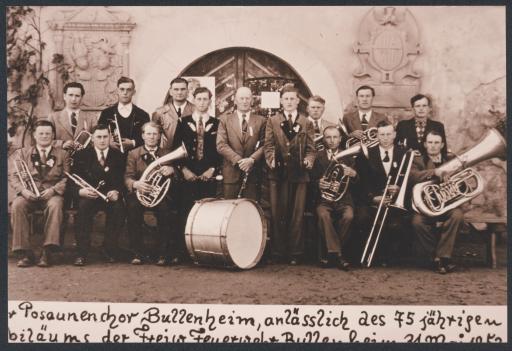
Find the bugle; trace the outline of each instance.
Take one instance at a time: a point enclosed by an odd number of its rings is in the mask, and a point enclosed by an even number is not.
[[[17,157],[14,162],[16,173],[23,187],[31,192],[38,198],[41,196],[40,192],[35,182],[25,161]]]
[[[114,130],[112,130],[111,126],[109,123],[108,127],[113,138],[115,142],[119,144],[119,151],[120,149],[121,153],[124,153],[124,148],[122,143],[122,139],[121,135],[117,118],[117,114],[114,114],[114,120],[112,121],[114,124]]]
[[[103,180],[99,182],[97,187],[96,188],[91,185],[88,183],[82,178],[76,174],[72,174],[68,172],[65,172],[66,175],[80,187],[80,188],[89,190],[94,192],[95,193],[106,202],[110,202],[107,196],[98,190],[100,187],[104,186],[105,182]]]

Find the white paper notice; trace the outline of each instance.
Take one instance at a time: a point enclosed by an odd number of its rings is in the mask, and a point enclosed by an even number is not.
[[[261,107],[264,108],[279,108],[280,106],[280,93],[278,92],[261,92]]]

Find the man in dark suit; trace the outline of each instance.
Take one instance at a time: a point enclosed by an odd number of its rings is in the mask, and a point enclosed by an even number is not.
[[[326,148],[318,153],[316,157],[312,172],[312,184],[315,184],[319,190],[316,201],[316,211],[318,218],[318,228],[325,241],[327,249],[327,258],[322,258],[320,262],[323,267],[330,267],[334,262],[340,270],[349,270],[349,264],[345,259],[342,248],[348,237],[350,230],[350,226],[354,215],[352,197],[348,188],[343,197],[337,201],[329,201],[321,197],[322,192],[331,188],[331,182],[325,178],[326,172],[333,162],[340,162],[343,166],[343,175],[348,177],[349,185],[353,182],[358,182],[359,178],[354,168],[354,160],[352,156],[343,158],[342,160],[334,161],[334,157],[340,150],[341,134],[339,129],[334,126],[328,126],[323,131],[324,141]]]
[[[272,237],[271,242],[274,255],[279,261],[288,255],[290,265],[297,265],[304,250],[304,244],[302,234],[303,213],[305,208],[306,190],[309,179],[309,172],[313,165],[316,152],[314,144],[314,128],[312,122],[297,111],[299,101],[298,90],[290,86],[285,86],[280,93],[283,112],[272,116],[267,122],[264,149],[265,159],[269,169],[269,185],[272,220]]]
[[[463,224],[464,218],[463,211],[459,208],[455,208],[442,215],[434,217],[428,217],[419,213],[414,213],[412,220],[412,226],[415,234],[420,256],[430,255],[430,258],[433,259],[434,269],[437,273],[444,274],[448,273],[454,270],[456,266],[452,263],[451,259],[456,237]],[[444,146],[442,136],[439,131],[433,129],[426,133],[424,145],[425,153],[415,157],[411,170],[411,183],[413,184],[432,180],[443,181],[444,176],[438,167],[450,159],[441,153]],[[437,222],[442,222],[441,231],[437,235],[432,229]]]
[[[115,253],[119,234],[124,226],[124,207],[122,197],[125,159],[119,150],[109,147],[111,137],[107,125],[99,124],[93,129],[92,140],[94,147],[85,149],[78,152],[73,166],[73,172],[87,182],[91,187],[85,188],[75,185],[75,191],[79,197],[78,211],[76,225],[77,256],[74,263],[77,267],[85,265],[90,246],[90,233],[92,229],[93,218],[97,211],[101,209],[105,211],[107,215],[105,233],[103,245],[103,254],[108,262],[115,262]],[[96,189],[105,197],[102,197],[92,189]]]
[[[8,174],[9,185],[14,189],[16,195],[11,205],[11,224],[13,232],[12,250],[21,252],[22,258],[17,262],[18,267],[28,267],[35,263],[34,255],[30,246],[29,233],[29,214],[37,209],[44,209],[44,230],[45,236],[42,253],[37,265],[41,267],[48,267],[50,263],[50,248],[60,247],[60,229],[63,218],[63,197],[67,179],[65,175],[70,169],[70,159],[68,153],[59,147],[51,146],[55,134],[53,124],[46,120],[40,120],[34,124],[33,135],[36,145],[20,149],[14,152],[9,159]],[[30,189],[25,186],[27,178],[24,173],[20,160],[25,163],[33,179],[35,188]]]
[[[250,198],[256,201],[260,200],[259,199],[258,185],[261,184],[261,177],[263,153],[263,146],[265,134],[266,119],[262,116],[251,113],[252,93],[250,89],[246,87],[240,87],[235,94],[236,111],[232,114],[222,117],[220,121],[216,143],[218,153],[223,156],[222,172],[223,178],[223,188],[224,198],[229,199],[236,198],[241,188],[244,177],[248,172],[246,186],[241,195],[246,198]]]
[[[362,168],[359,170],[367,196],[367,207],[362,207],[358,208],[359,227],[363,229],[363,233],[369,234],[375,218],[376,209],[381,202],[388,178],[392,179],[391,180],[388,187],[389,197],[384,198],[384,204],[389,204],[394,198],[400,189],[400,185],[393,185],[406,150],[401,147],[393,145],[396,133],[392,124],[387,121],[381,121],[377,126],[378,130],[377,137],[379,141],[378,145],[368,149],[368,159],[360,155]],[[387,265],[392,255],[392,250],[396,250],[398,242],[397,237],[401,222],[401,218],[400,213],[389,211],[379,242],[377,253],[378,257],[380,252],[380,260],[382,265]]]
[[[176,240],[175,228],[170,227],[172,223],[177,224],[177,219],[171,209],[174,204],[171,196],[173,189],[174,181],[169,190],[159,204],[151,208],[146,207],[137,199],[137,192],[144,194],[149,194],[152,190],[152,185],[141,180],[141,176],[148,166],[157,159],[168,153],[168,150],[159,147],[161,132],[160,126],[154,122],[147,122],[142,127],[142,137],[144,141],[144,145],[132,150],[128,153],[125,176],[125,184],[128,190],[126,198],[128,230],[130,241],[130,247],[133,253],[132,264],[137,265],[142,264],[146,255],[142,228],[144,221],[144,210],[150,210],[156,213],[158,232],[158,236],[156,245],[158,252],[158,256],[157,265],[163,266],[170,262],[170,250],[172,246],[171,239]],[[174,168],[169,165],[162,165],[157,171],[166,179],[174,174]]]
[[[445,132],[443,123],[431,119],[430,117],[432,109],[431,98],[425,95],[417,94],[410,99],[415,116],[411,119],[399,121],[396,128],[397,136],[394,142],[398,145],[403,145],[404,147],[414,149],[419,151],[423,154],[425,154],[424,142],[426,134],[431,130],[437,130],[442,137],[444,146],[441,151],[445,158],[447,154],[447,146]]]
[[[188,93],[188,82],[185,78],[178,77],[171,81],[169,90],[164,101],[163,106],[157,108],[152,116],[152,120],[161,126],[163,133],[161,143],[161,147],[165,149],[170,149],[173,145],[176,128],[179,119],[183,116],[188,116],[193,114],[193,104],[187,101]]]
[[[143,124],[150,120],[149,114],[131,102],[136,91],[134,82],[131,78],[121,77],[117,83],[118,103],[111,106],[101,111],[98,123],[106,125],[111,128],[112,134],[111,146],[116,149],[120,149],[120,143],[122,143],[123,151],[126,155],[128,151],[136,147],[143,145],[142,134],[141,129]],[[115,120],[117,120],[122,141],[117,140],[115,129]]]
[[[343,118],[343,123],[350,137],[361,139],[364,137],[364,132],[369,128],[376,127],[379,122],[383,121],[387,121],[387,117],[384,115],[373,110],[372,107],[373,99],[375,95],[375,91],[371,86],[363,85],[356,90],[356,95],[358,110],[347,114]]]

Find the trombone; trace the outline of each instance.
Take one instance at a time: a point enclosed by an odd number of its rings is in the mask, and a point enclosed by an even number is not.
[[[405,210],[404,203],[405,195],[408,180],[413,161],[416,151],[411,149],[406,152],[402,158],[398,172],[392,185],[396,185],[400,186],[400,190],[394,202],[391,204],[391,198],[395,195],[390,193],[389,187],[391,183],[392,175],[388,176],[385,188],[374,219],[373,225],[367,240],[363,254],[360,261],[363,266],[370,267],[388,214],[389,207]]]
[[[17,158],[19,159],[15,159],[14,164],[17,175],[23,187],[31,192],[38,198],[39,198],[41,194],[32,176],[28,167],[27,163],[21,159]]]
[[[121,153],[124,153],[124,147],[123,149],[122,139],[121,135],[117,118],[117,114],[114,114],[114,119],[112,122],[114,123],[115,127],[115,128],[113,131],[109,123],[108,127],[113,137],[115,142],[117,142],[119,145],[119,151],[120,149]]]
[[[84,179],[79,176],[75,174],[70,174],[69,172],[65,172],[66,175],[77,184],[80,188],[85,189],[91,190],[95,193],[106,202],[109,202],[109,200],[105,194],[101,193],[98,189],[106,184],[104,180],[102,180],[99,182],[97,187],[95,188],[84,180]]]

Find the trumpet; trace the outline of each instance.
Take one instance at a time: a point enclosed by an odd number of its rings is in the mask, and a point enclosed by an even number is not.
[[[388,176],[385,188],[375,216],[374,222],[367,240],[361,260],[361,264],[367,267],[370,267],[388,214],[389,208],[396,208],[403,209],[403,201],[412,164],[413,159],[415,154],[415,150],[408,150],[402,158],[398,172],[392,185],[396,185],[400,186],[400,190],[396,199],[393,203],[390,202],[395,195],[391,193],[389,187],[391,183],[392,175]]]
[[[353,137],[349,138],[346,143],[346,147],[347,149],[360,142],[362,142],[367,148],[372,147],[378,144],[377,135],[378,130],[376,127],[372,127],[363,132],[365,136],[361,140],[357,138]]]
[[[119,151],[120,149],[121,153],[124,153],[124,147],[123,149],[122,139],[121,135],[117,118],[117,114],[114,114],[114,120],[111,122],[113,122],[115,126],[114,130],[113,131],[109,123],[108,128],[110,129],[109,130],[113,137],[115,142],[119,144]]]
[[[18,177],[23,187],[31,192],[37,197],[39,198],[41,194],[35,182],[25,161],[17,157],[14,162],[15,169]]]
[[[92,137],[92,134],[85,130],[81,130],[80,132],[74,140],[73,143],[73,147],[71,151],[70,152],[70,156],[72,156],[78,151],[83,149],[87,147],[91,141]]]
[[[106,184],[104,180],[102,180],[99,182],[97,187],[95,188],[91,185],[88,183],[82,178],[76,174],[72,174],[68,172],[65,172],[66,175],[77,184],[80,188],[89,190],[94,192],[95,193],[106,202],[109,202],[109,200],[105,194],[101,193],[98,189]]]
[[[142,205],[149,208],[157,206],[163,199],[170,187],[171,179],[163,176],[160,172],[160,168],[164,163],[168,163],[174,160],[188,157],[187,151],[184,145],[181,146],[168,154],[161,157],[150,163],[141,176],[140,181],[146,182],[152,186],[152,190],[148,193],[144,193],[138,190],[136,192],[137,198]]]

